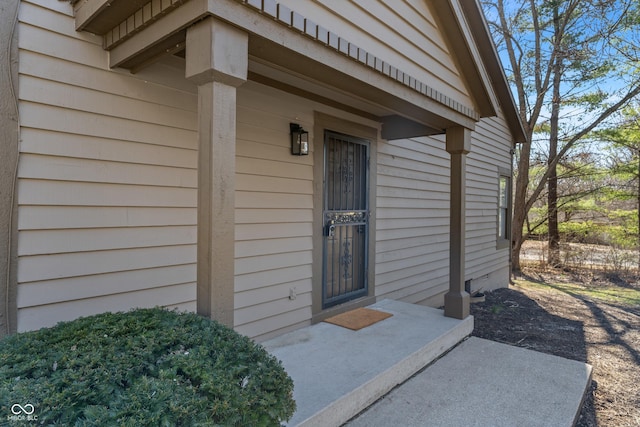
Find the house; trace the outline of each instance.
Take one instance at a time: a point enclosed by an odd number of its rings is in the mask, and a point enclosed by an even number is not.
[[[4,333],[31,330],[93,313],[159,305],[208,315],[259,341],[384,298],[444,307],[446,316],[463,318],[469,315],[469,290],[500,288],[508,284],[511,155],[514,144],[526,138],[478,2],[463,0],[23,0],[7,0],[0,7],[0,159],[0,322]]]

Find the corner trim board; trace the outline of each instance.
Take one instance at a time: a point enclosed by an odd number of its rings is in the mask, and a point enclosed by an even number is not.
[[[16,332],[17,328],[17,236],[18,232],[17,223],[17,170],[19,154],[19,119],[17,87],[18,67],[18,43],[17,45],[19,0],[6,0],[0,6],[0,56],[0,157],[4,166],[0,169],[0,337]]]

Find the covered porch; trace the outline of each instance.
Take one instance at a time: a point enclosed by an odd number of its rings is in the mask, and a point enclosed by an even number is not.
[[[384,300],[368,307],[392,314],[390,318],[356,331],[323,322],[281,336],[262,343],[266,349],[282,361],[286,371],[294,381],[294,397],[298,409],[288,425],[321,426],[339,426],[359,413],[396,386],[436,359],[471,334],[473,327],[473,317],[458,320],[445,317],[441,310],[390,300]]]
[[[495,106],[486,92],[487,81],[476,70],[471,72],[473,103],[460,103],[358,46],[342,35],[326,30],[311,20],[275,1],[160,1],[138,2],[93,0],[76,3],[76,28],[103,35],[103,47],[110,51],[110,66],[128,69],[135,73],[168,55],[185,57],[185,78],[198,85],[198,189],[197,312],[234,327],[234,266],[235,170],[237,114],[236,89],[250,80],[360,116],[379,124],[380,138],[389,140],[431,135],[446,135],[444,147],[450,156],[450,216],[449,287],[445,297],[445,315],[463,320],[469,315],[469,297],[465,289],[465,222],[466,156],[471,149],[471,133],[480,117],[495,115]],[[467,62],[479,62],[479,53],[467,48],[459,50]],[[444,13],[444,20],[453,24],[462,19],[453,8]],[[459,34],[454,42],[462,47],[468,42]],[[316,221],[313,232],[321,230],[322,225]],[[371,291],[368,301],[375,301],[375,292]]]
[[[291,332],[263,343],[267,350],[279,358],[294,381],[294,397],[298,407],[288,426],[339,426],[349,421],[348,426],[437,426],[468,425],[489,426],[536,425],[573,426],[581,409],[584,395],[591,381],[591,366],[583,363],[477,338],[468,338],[473,329],[473,317],[460,320],[445,317],[442,310],[384,299],[369,308],[393,314],[389,318],[356,331],[324,322]]]

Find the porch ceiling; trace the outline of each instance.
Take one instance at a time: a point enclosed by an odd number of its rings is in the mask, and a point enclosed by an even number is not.
[[[378,121],[383,124],[382,138],[391,139],[443,133],[449,127],[462,126],[472,130],[480,116],[476,111],[449,98],[335,34],[327,31],[310,20],[270,0],[81,0],[75,3],[77,28],[103,35],[104,47],[110,51],[110,66],[126,68],[134,72],[167,55],[178,53],[185,49],[186,28],[199,20],[212,16],[249,32],[250,79],[286,90]]]

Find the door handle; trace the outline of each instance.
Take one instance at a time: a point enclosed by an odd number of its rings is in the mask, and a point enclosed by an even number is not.
[[[330,237],[334,237],[335,233],[335,228],[336,228],[335,224],[333,220],[329,221],[328,221],[325,227],[325,236]]]

